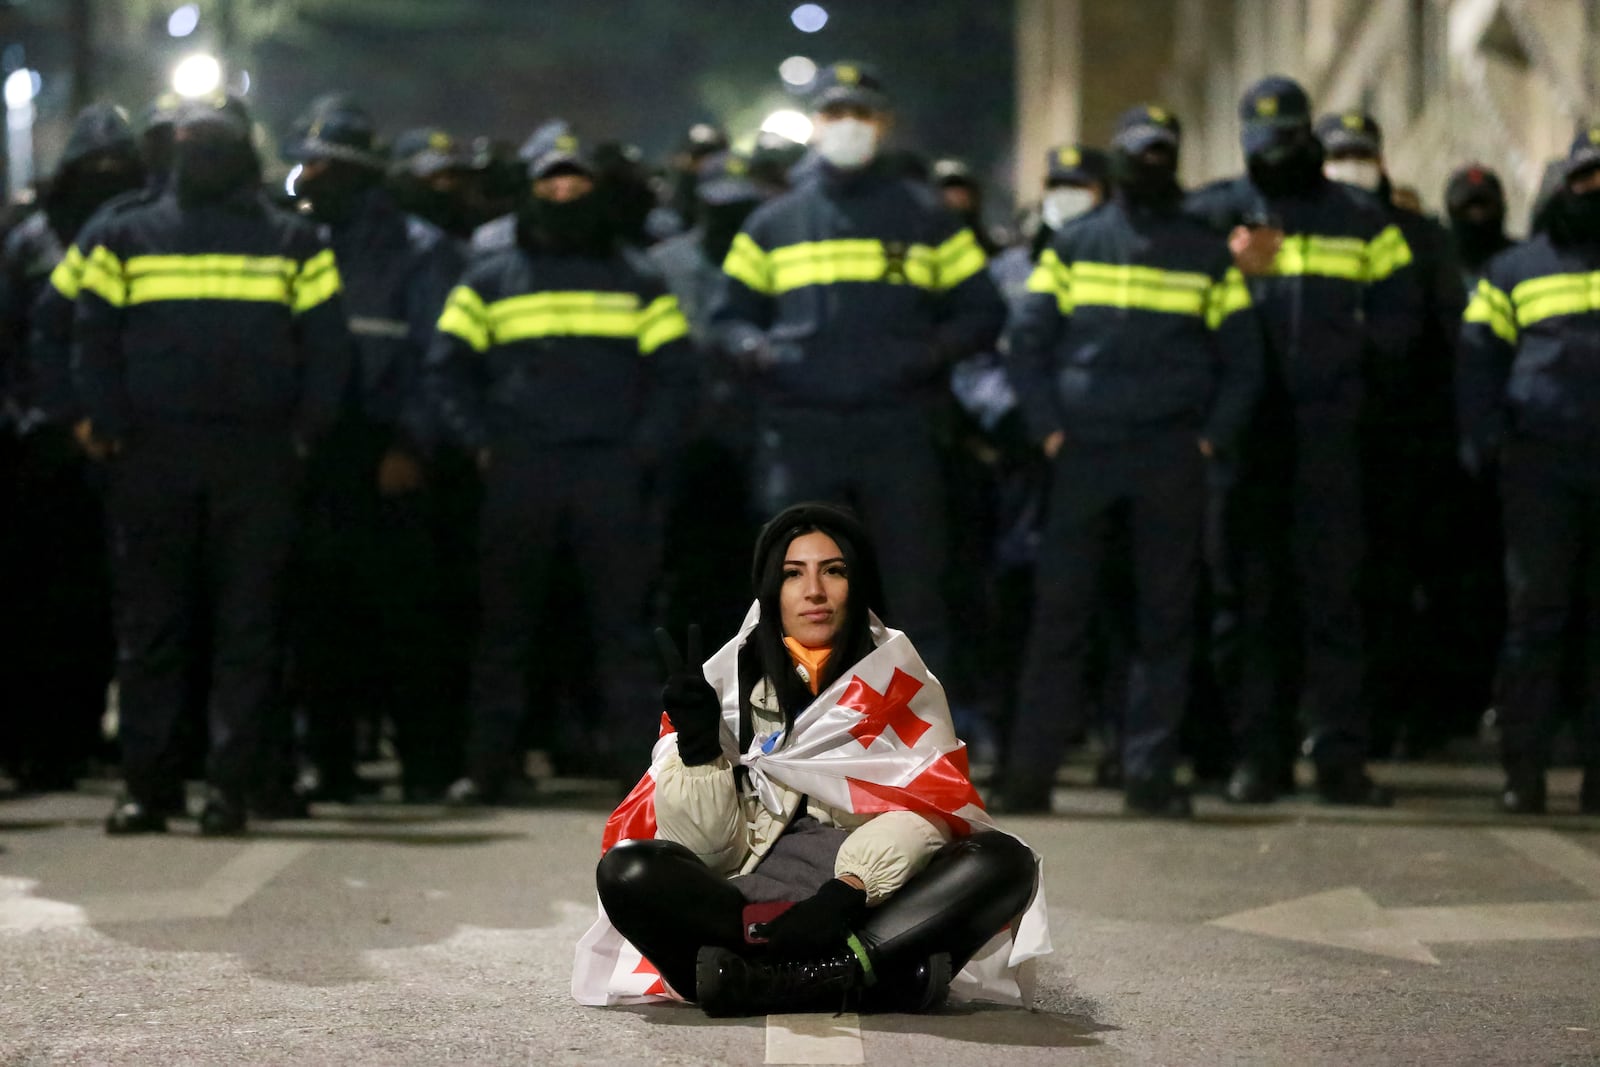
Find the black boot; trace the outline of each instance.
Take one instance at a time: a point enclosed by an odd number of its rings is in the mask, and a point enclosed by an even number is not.
[[[1600,814],[1600,764],[1591,764],[1586,767],[1580,792],[1580,811],[1584,814]]]
[[[858,961],[849,952],[824,960],[776,961],[748,959],[731,950],[709,946],[699,949],[696,961],[696,1000],[709,1017],[725,1017],[812,1012],[837,1012],[844,1010],[864,982]]]
[[[1278,798],[1279,772],[1257,761],[1247,760],[1240,763],[1234,770],[1224,790],[1224,798],[1232,804],[1258,805],[1271,803]]]
[[[1545,775],[1542,770],[1526,767],[1508,768],[1506,783],[1498,799],[1498,807],[1503,813],[1519,815],[1544,815],[1547,810],[1547,793]],[[1589,780],[1586,775],[1586,787]]]
[[[1175,784],[1170,777],[1145,779],[1129,779],[1124,794],[1124,809],[1127,814],[1159,818],[1187,819],[1193,816],[1192,803],[1189,793]]]
[[[1376,783],[1360,764],[1319,766],[1316,786],[1318,797],[1322,803],[1334,805],[1374,807],[1391,807],[1395,801],[1392,791]]]
[[[202,836],[239,836],[245,833],[247,821],[246,808],[242,800],[230,797],[218,790],[208,791],[199,819],[199,831]]]
[[[872,1012],[925,1013],[937,1011],[948,997],[952,966],[949,953],[937,953],[908,967],[886,967],[879,970],[876,983],[862,994],[862,1009]]]
[[[166,815],[152,805],[147,805],[129,796],[123,796],[116,804],[105,823],[105,833],[115,836],[158,833],[164,833],[168,829]]]

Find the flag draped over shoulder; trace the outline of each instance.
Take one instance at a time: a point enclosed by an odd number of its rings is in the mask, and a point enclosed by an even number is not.
[[[737,635],[704,664],[704,675],[722,699],[724,755],[747,769],[749,785],[770,812],[781,811],[778,786],[802,793],[827,806],[860,814],[909,810],[944,823],[956,837],[995,827],[969,779],[965,744],[956,738],[942,687],[921,660],[907,636],[872,619],[875,649],[797,715],[787,740],[757,735],[743,754],[737,753],[739,715],[738,652],[757,622],[759,606],[754,605]],[[601,907],[598,920],[578,943],[572,987],[574,998],[587,1005],[642,1003],[676,998],[652,965],[613,928]],[[1036,867],[1035,892],[1022,916],[977,953],[952,983],[952,996],[1017,1003],[1027,1000],[1025,963],[1050,952],[1041,872]],[[606,821],[601,854],[622,840],[655,838],[654,782],[673,728],[664,715],[652,767]]]

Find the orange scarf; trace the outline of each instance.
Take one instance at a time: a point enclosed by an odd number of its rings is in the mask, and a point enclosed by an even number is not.
[[[820,682],[825,666],[831,654],[831,648],[813,649],[803,645],[793,638],[785,636],[783,640],[796,666],[798,675],[805,681],[813,695],[818,694]]]

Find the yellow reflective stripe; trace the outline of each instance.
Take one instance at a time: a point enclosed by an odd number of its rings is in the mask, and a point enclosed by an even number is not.
[[[1516,316],[1510,298],[1502,291],[1492,285],[1485,279],[1481,279],[1463,316],[1465,323],[1480,323],[1486,325],[1507,344],[1514,345],[1518,342],[1518,329]]]
[[[467,285],[458,285],[449,294],[436,327],[438,331],[456,337],[480,354],[487,351],[490,341],[488,318],[485,306],[478,294]]]
[[[945,287],[940,275],[939,250],[924,244],[895,246],[876,239],[837,239],[795,244],[776,249],[770,253],[772,292],[778,294],[809,286],[856,282],[869,283],[911,284],[920,288],[937,290]],[[954,265],[965,270],[970,262],[957,247]]]
[[[1369,273],[1366,243],[1357,238],[1332,238],[1313,235],[1296,234],[1285,237],[1273,264],[1273,272],[1287,276],[1314,275],[1354,281],[1365,281]]]
[[[1550,275],[1525,281],[1514,287],[1509,297],[1517,323],[1525,327],[1552,317],[1580,314],[1600,311],[1600,272],[1579,272],[1556,275]]]
[[[1211,280],[1206,274],[1162,270],[1158,268],[1077,261],[1070,265],[1072,299],[1076,307],[1096,306],[1199,316],[1205,315]]]
[[[639,354],[648,356],[664,345],[688,336],[689,326],[674,295],[667,294],[656,298],[640,315],[637,331]]]
[[[50,275],[49,283],[60,295],[69,300],[75,300],[79,293],[86,261],[82,253],[76,245],[72,245]]]
[[[1207,299],[1206,321],[1209,328],[1216,331],[1233,313],[1249,309],[1251,305],[1249,291],[1242,274],[1236,267],[1229,267],[1223,278],[1211,287]]]
[[[1047,294],[1054,296],[1060,314],[1065,317],[1073,315],[1074,305],[1070,274],[1053,249],[1045,249],[1027,282],[1028,292]]]
[[[299,315],[335,297],[341,291],[341,282],[333,251],[326,248],[304,263],[294,281],[293,312]]]
[[[739,233],[735,237],[723,264],[723,271],[755,292],[767,295],[773,295],[772,269],[768,255],[748,234]]]
[[[985,268],[987,259],[973,232],[965,228],[936,248],[934,257],[937,269],[937,288],[946,290],[955,287]]]
[[[102,244],[96,247],[85,262],[81,277],[81,289],[95,294],[113,307],[125,307],[128,303],[128,284],[123,265],[119,259]]]
[[[126,265],[128,305],[177,300],[229,300],[289,304],[296,265],[293,260],[281,257],[257,257],[214,254],[210,255],[152,255],[131,257]]]
[[[638,338],[641,320],[638,295],[631,293],[589,291],[548,291],[518,296],[492,302],[487,309],[490,336],[496,344],[555,336],[580,337]]]
[[[1397,271],[1412,263],[1412,252],[1398,226],[1390,224],[1367,244],[1367,280],[1375,282],[1385,280]]]

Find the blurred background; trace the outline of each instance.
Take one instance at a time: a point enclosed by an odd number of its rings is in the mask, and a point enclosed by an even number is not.
[[[1447,171],[1465,159],[1478,159],[1507,176],[1513,220],[1520,220],[1547,159],[1563,151],[1574,124],[1591,113],[1600,65],[1598,0],[833,0],[798,5],[791,0],[106,0],[0,0],[0,58],[8,104],[7,169],[14,193],[51,169],[76,109],[95,100],[112,99],[135,112],[161,91],[218,80],[244,94],[274,139],[315,95],[338,88],[354,91],[391,131],[433,123],[464,137],[487,133],[517,143],[549,116],[563,116],[593,137],[634,142],[653,160],[670,153],[693,121],[712,121],[743,137],[799,103],[815,63],[850,57],[878,64],[898,99],[901,142],[930,156],[961,154],[987,182],[992,212],[1008,211],[1016,189],[1037,190],[1045,146],[1072,139],[1103,140],[1116,113],[1134,100],[1162,101],[1186,122],[1185,177],[1194,182],[1239,169],[1235,102],[1243,85],[1274,70],[1300,78],[1320,111],[1364,105],[1385,125],[1390,170],[1436,208]]]

